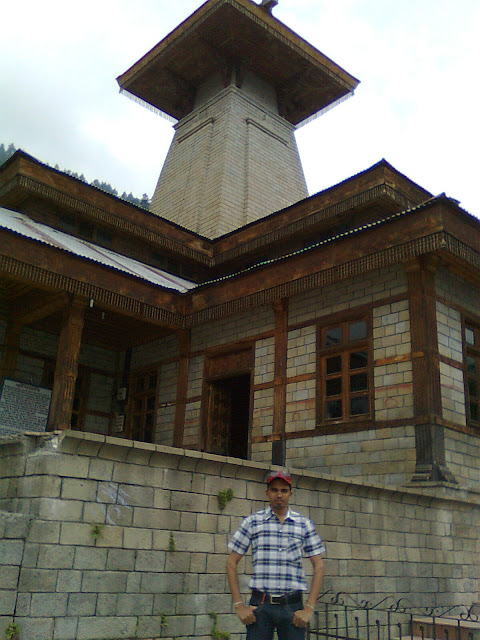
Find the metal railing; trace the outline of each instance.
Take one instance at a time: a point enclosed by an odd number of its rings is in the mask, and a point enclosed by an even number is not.
[[[307,633],[307,640],[313,640],[320,637],[334,640],[480,640],[480,616],[477,607],[464,605],[421,607],[415,606],[405,598],[397,599],[388,596],[375,603],[364,599],[357,599],[350,594],[326,592],[320,596],[314,618]]]

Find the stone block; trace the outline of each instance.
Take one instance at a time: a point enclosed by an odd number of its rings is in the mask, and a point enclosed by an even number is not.
[[[97,597],[97,604],[96,615],[101,616],[112,616],[116,615],[117,610],[117,606],[118,594],[112,594],[100,593]]]
[[[98,615],[93,617],[80,618],[78,623],[77,636],[77,640],[102,640],[105,638],[129,638],[134,637],[137,621],[136,617],[129,617],[125,616],[119,617],[109,616],[103,617]]]
[[[165,563],[165,572],[176,573],[181,572],[188,573],[190,564],[190,553],[180,552],[171,552],[166,554]]]
[[[111,461],[98,458],[94,458],[90,460],[88,472],[88,478],[93,479],[91,480],[105,481],[107,482],[112,480],[113,474],[113,469],[114,463]]]
[[[60,528],[61,526],[59,522],[33,520],[30,529],[28,536],[28,541],[34,543],[39,542],[37,543],[55,544],[59,542],[60,538]]]
[[[206,511],[208,503],[208,496],[197,494],[190,492],[172,492],[171,508],[175,510],[184,511],[189,511],[199,513],[203,513]]]
[[[39,549],[37,564],[37,568],[62,569],[67,569],[73,567],[74,550],[75,552],[74,546],[62,546],[60,547],[56,545],[41,545]]]
[[[153,615],[158,615],[160,616],[164,614],[168,615],[169,614],[176,613],[177,607],[177,600],[179,596],[177,594],[155,593],[154,596]]]
[[[34,512],[40,518],[46,520],[52,520],[68,522],[78,522],[81,520],[83,508],[83,501],[65,500],[54,498],[37,498],[32,501]]]
[[[54,570],[40,569],[26,568],[22,568],[20,574],[18,590],[22,592],[51,592],[49,593],[55,592],[58,571]]]
[[[69,617],[67,618],[55,618],[54,623],[54,633],[53,640],[75,640],[78,624],[78,619],[74,617]]]
[[[165,569],[166,551],[151,551],[137,550],[136,556],[135,571],[142,571],[140,572],[150,571],[163,572]]]
[[[167,509],[163,510],[159,509],[147,509],[139,507],[134,507],[133,523],[133,527],[160,529],[176,530],[180,528],[180,512],[177,510]]]
[[[134,508],[130,506],[125,506],[117,504],[109,505],[108,504],[105,518],[108,523],[115,526],[120,527],[128,527],[132,525],[134,513]]]
[[[85,570],[106,568],[107,553],[107,549],[83,547],[80,546],[75,549],[74,569]]]
[[[80,545],[84,546],[89,545],[93,546],[95,541],[92,535],[92,527],[90,524],[77,522],[73,523],[67,522],[61,523],[60,540],[60,545]]]
[[[43,617],[41,618],[30,617],[20,620],[22,639],[31,640],[44,640],[53,638],[54,630],[54,618]]]
[[[182,593],[184,588],[184,581],[185,579],[183,574],[169,574],[145,573],[142,575],[141,586],[141,593],[151,593],[155,594],[160,593]]]
[[[81,617],[92,616],[95,614],[97,602],[97,595],[88,593],[70,593],[68,597],[67,614],[70,617],[80,616]]]
[[[122,484],[126,484],[135,485],[143,487],[163,487],[163,473],[158,473],[158,470],[148,466],[128,464],[118,462],[114,464],[113,477],[113,481]]]
[[[94,502],[88,502],[84,504],[82,519],[82,523],[95,524],[104,524],[107,520],[107,505]]]
[[[30,615],[37,617],[65,617],[67,610],[67,602],[68,598],[67,594],[61,593],[40,593],[42,594],[32,593]]]
[[[81,571],[71,570],[58,570],[57,587],[57,592],[72,593],[79,592],[81,588],[82,579],[83,575]]]
[[[1,540],[0,538],[0,557],[3,565],[21,565],[24,548],[24,542],[21,540],[7,539]]]
[[[84,478],[88,476],[89,458],[72,455],[54,453],[48,453],[29,458],[27,458],[25,475],[29,476],[39,474],[53,477],[57,476],[64,477],[71,477]]]
[[[64,478],[61,483],[61,498],[67,500],[71,500],[92,501],[96,499],[97,489],[97,482],[92,480],[72,478]]]
[[[115,549],[109,549],[106,566],[106,570],[118,570],[133,571],[135,566],[135,550]]]
[[[141,487],[125,484],[118,485],[118,497],[117,499],[120,504],[127,506],[150,507],[160,507],[156,503],[154,506],[154,498],[164,493],[169,499],[169,494],[160,489],[155,489],[152,487]]]
[[[0,616],[13,616],[15,613],[15,608],[17,597],[17,593],[13,590],[9,590],[2,588],[5,584],[1,581],[2,577],[0,575]]]
[[[117,607],[118,615],[133,616],[152,616],[153,612],[154,594],[121,594],[118,596]]]
[[[126,582],[127,574],[123,571],[103,571],[84,571],[81,588],[81,592],[106,593],[124,593],[126,588]]]
[[[150,529],[131,528],[127,528],[124,530],[123,541],[123,548],[140,549],[152,549],[153,541],[154,530]]]

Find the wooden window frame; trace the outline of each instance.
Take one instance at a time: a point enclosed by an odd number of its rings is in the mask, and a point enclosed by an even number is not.
[[[352,425],[371,421],[374,417],[372,331],[372,325],[370,315],[344,317],[334,322],[330,322],[317,326],[317,400],[316,404],[317,426],[321,428],[326,428],[337,425]],[[368,412],[351,414],[351,401],[356,398],[366,398],[368,403]],[[365,323],[365,335],[357,339],[351,339],[349,335],[350,327],[360,323]],[[341,328],[341,341],[336,344],[326,345],[327,332],[331,332],[335,328]],[[366,357],[366,366],[351,367],[351,355],[355,353],[364,353]],[[360,376],[366,376],[366,388],[355,390],[351,390],[351,377]],[[328,404],[336,402],[341,402],[341,414],[333,417],[327,417]],[[335,386],[337,380],[341,380],[341,390],[334,394]],[[340,367],[336,369],[337,364],[340,359]]]
[[[134,440],[145,442],[154,443],[157,424],[158,400],[158,396],[160,380],[160,371],[158,367],[149,367],[132,372],[130,379],[128,409],[128,437]],[[155,376],[155,384],[153,385],[150,380],[147,385],[140,389],[138,383],[140,379],[146,380]],[[148,424],[149,416],[152,416],[152,425]],[[150,403],[153,397],[153,404]]]
[[[465,406],[467,425],[477,432],[480,432],[480,322],[466,318],[463,323],[463,335],[464,357]],[[471,331],[473,335],[473,345],[467,340],[467,331]],[[470,359],[474,360],[474,368],[470,372]],[[472,395],[472,388],[476,388],[476,396]],[[475,411],[472,407],[475,406]]]

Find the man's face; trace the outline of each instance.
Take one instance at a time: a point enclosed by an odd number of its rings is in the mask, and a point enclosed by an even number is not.
[[[289,500],[292,494],[292,491],[289,484],[285,481],[281,479],[275,479],[267,486],[266,495],[268,500],[273,511],[282,511],[287,508]]]

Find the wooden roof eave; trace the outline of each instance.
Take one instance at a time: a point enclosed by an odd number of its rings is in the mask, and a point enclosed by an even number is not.
[[[290,297],[311,289],[330,284],[390,264],[407,262],[420,255],[436,253],[446,261],[449,253],[456,256],[473,273],[480,273],[480,253],[475,245],[480,237],[480,233],[476,233],[476,240],[458,247],[459,239],[446,231],[445,213],[446,208],[443,202],[433,201],[431,205],[427,205],[411,212],[406,212],[380,226],[365,229],[357,233],[336,239],[319,247],[301,252],[294,256],[274,261],[231,278],[227,278],[194,290],[190,293],[191,305],[188,311],[187,325],[196,325],[226,314],[272,302],[278,299]]]
[[[74,255],[15,234],[0,228],[0,241],[2,248],[0,259],[0,273],[18,281],[30,284],[45,290],[75,294],[94,301],[98,305],[153,324],[167,327],[178,328],[182,327],[185,310],[185,298],[178,292],[164,288],[101,264],[90,261]]]
[[[22,151],[18,151],[0,169],[0,204],[22,211],[22,203],[32,196],[50,201],[57,206],[72,210],[84,218],[140,240],[149,242],[181,257],[192,259],[205,265],[210,263],[211,245],[209,240],[137,206],[65,173],[47,166]]]

